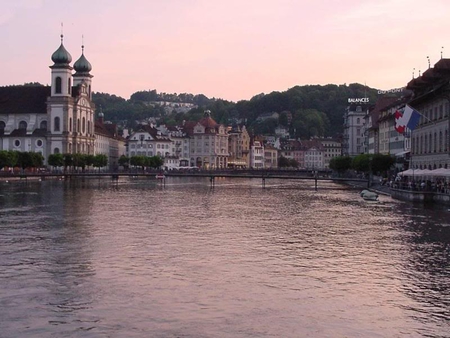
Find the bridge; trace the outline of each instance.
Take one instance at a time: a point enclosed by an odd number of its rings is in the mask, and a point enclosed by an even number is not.
[[[370,182],[368,179],[356,178],[351,178],[331,177],[330,172],[324,171],[286,170],[184,170],[156,171],[134,171],[113,172],[41,172],[16,174],[8,173],[2,173],[0,177],[7,178],[26,179],[31,178],[44,180],[54,178],[61,179],[84,178],[110,178],[113,180],[117,180],[122,177],[157,179],[157,176],[164,185],[167,177],[202,177],[209,178],[210,184],[213,187],[217,178],[250,178],[261,179],[262,187],[265,187],[266,180],[274,179],[289,180],[307,180],[315,182],[315,190],[318,190],[318,182],[322,181],[341,182],[353,182],[363,184],[370,186]]]

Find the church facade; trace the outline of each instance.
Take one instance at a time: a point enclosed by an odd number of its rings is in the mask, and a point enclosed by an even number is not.
[[[54,64],[50,66],[51,72],[51,86],[34,85],[12,86],[0,87],[0,150],[14,150],[22,152],[40,152],[46,161],[49,155],[57,153],[82,154],[95,154],[95,106],[92,100],[92,84],[91,65],[84,55],[84,45],[79,59],[71,67],[72,57],[63,45],[63,37],[61,34],[61,43],[58,49],[50,56]]]

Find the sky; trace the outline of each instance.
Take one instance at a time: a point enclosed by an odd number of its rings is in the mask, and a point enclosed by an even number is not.
[[[382,90],[404,87],[411,78],[428,69],[428,56],[432,67],[442,57],[450,57],[450,0],[174,0],[0,0],[0,65],[1,69],[0,86],[22,84],[28,82],[50,83],[51,54],[59,47],[61,30],[64,36],[64,45],[75,62],[81,54],[81,44],[85,45],[84,54],[92,65],[93,91],[113,94],[128,99],[134,92],[155,89],[159,92],[202,94],[231,101],[248,100],[255,95],[286,90],[297,85],[315,85],[359,83]]]

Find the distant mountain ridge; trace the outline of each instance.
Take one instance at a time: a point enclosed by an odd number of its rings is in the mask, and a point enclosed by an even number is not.
[[[275,128],[280,125],[288,128],[293,136],[305,138],[316,136],[336,136],[342,133],[343,127],[343,116],[346,108],[349,104],[349,98],[368,98],[368,103],[375,104],[379,90],[355,83],[347,85],[312,85],[296,86],[282,92],[275,91],[268,94],[257,94],[249,100],[243,100],[236,102],[213,98],[211,99],[202,94],[195,95],[186,93],[178,94],[159,93],[155,90],[141,91],[136,92],[127,100],[117,96],[104,93],[93,93],[93,99],[98,108],[101,107],[106,119],[116,122],[127,121],[128,126],[133,126],[133,122],[151,117],[160,119],[161,123],[172,124],[177,124],[183,121],[198,119],[205,109],[211,110],[212,116],[217,122],[227,124],[245,123],[251,132],[256,134],[262,131],[266,133],[272,133]],[[186,113],[168,113],[161,106],[148,104],[156,101],[191,103],[197,106]],[[263,125],[256,120],[261,114],[275,112],[280,114],[278,121],[265,120]],[[286,121],[285,115],[289,117]]]

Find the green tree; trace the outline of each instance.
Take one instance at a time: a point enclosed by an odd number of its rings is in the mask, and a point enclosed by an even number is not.
[[[352,168],[357,171],[361,172],[368,173],[371,171],[371,167],[372,155],[368,154],[361,154],[356,156],[355,156],[352,161]]]
[[[17,165],[18,155],[18,153],[14,151],[10,151],[2,150],[4,151],[0,151],[0,169],[5,168],[3,167],[8,167],[12,168]]]
[[[18,157],[17,164],[22,170],[33,167],[34,162],[33,161],[33,154],[32,156],[30,152],[18,152]]]
[[[93,166],[100,169],[101,168],[107,166],[108,162],[108,158],[107,155],[103,154],[97,154],[99,155],[95,155],[94,160]]]
[[[53,167],[60,167],[64,165],[64,158],[62,154],[58,153],[56,154],[50,154],[48,158],[48,164]]]
[[[130,158],[124,155],[122,155],[118,160],[119,165],[124,167],[126,168],[128,167],[130,162]]]
[[[68,167],[70,168],[72,166],[73,162],[73,158],[72,154],[70,154],[66,153],[68,154],[63,154],[64,162],[64,172],[66,172]]]
[[[350,169],[352,164],[352,158],[348,156],[339,156],[331,159],[329,164],[329,168],[335,171],[340,175]]]
[[[376,173],[383,174],[387,171],[389,171],[392,166],[393,166],[395,162],[395,158],[393,156],[389,155],[378,154],[374,154],[372,158],[371,169],[372,167],[372,172]]]

